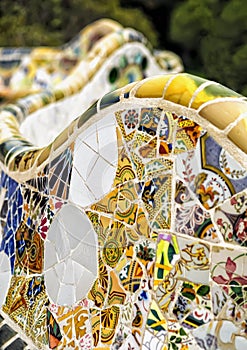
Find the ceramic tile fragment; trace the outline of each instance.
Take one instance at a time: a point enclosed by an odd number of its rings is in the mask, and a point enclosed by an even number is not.
[[[235,143],[239,148],[245,152],[246,152],[246,146],[244,140],[245,138],[244,133],[245,135],[246,121],[246,117],[242,119],[235,125],[233,127],[229,132],[228,135],[229,139]]]
[[[176,134],[174,151],[175,153],[179,153],[191,150],[192,149],[197,145],[198,139],[199,139],[201,135],[202,129],[199,125],[192,120],[189,119],[184,116],[180,116],[178,117],[176,116],[177,127]]]
[[[184,153],[178,155],[176,164],[178,173],[185,182],[196,195],[202,204],[207,209],[212,208],[230,198],[234,192],[241,192],[246,186],[246,172],[213,138],[206,133],[204,133],[194,150],[184,154]]]
[[[166,340],[167,334],[167,321],[162,312],[159,308],[158,304],[154,301],[152,301],[149,312],[147,322],[147,329],[153,333],[157,338],[162,338],[163,342],[167,341]]]
[[[156,259],[154,273],[154,287],[156,290],[158,284],[165,281],[172,279],[174,275],[173,272],[177,270],[177,262],[179,261],[180,257],[179,247],[175,235],[167,234],[163,234],[159,234],[157,241],[157,246]]]
[[[71,205],[65,205],[61,210],[54,220],[49,230],[46,245],[45,267],[44,268],[47,291],[51,290],[51,292],[55,298],[53,301],[58,304],[73,304],[79,299],[78,288],[83,286],[84,293],[87,292],[97,275],[96,257],[97,259],[96,237],[94,231],[86,215],[76,207]],[[53,288],[53,282],[59,286],[58,293],[54,295]],[[63,270],[58,267],[62,262]],[[63,271],[62,275],[56,274]],[[54,259],[54,249],[56,258],[58,259]],[[76,283],[74,281],[77,276]]]
[[[175,225],[175,230],[180,233],[190,236],[197,237],[208,241],[215,242],[219,242],[219,238],[215,227],[212,221],[210,214],[197,204],[189,203],[185,205],[177,206],[176,212]]]
[[[4,216],[6,219],[6,223],[3,228],[3,234],[1,244],[1,248],[10,258],[11,269],[12,273],[14,269],[15,253],[15,243],[14,236],[19,225],[21,221],[23,210],[23,197],[20,185],[16,181],[12,179],[3,172],[1,174],[1,187],[5,189],[4,194],[4,201],[6,204],[2,209],[4,208]]]
[[[133,260],[133,261],[127,263],[120,272],[119,275],[120,282],[124,289],[133,293],[139,290],[141,286],[143,271],[141,266],[137,261]]]
[[[76,203],[85,206],[90,204],[101,197],[108,192],[112,185],[115,173],[116,158],[117,152],[117,148],[116,129],[114,123],[113,116],[109,115],[104,120],[99,122],[96,126],[91,126],[92,130],[86,131],[85,136],[83,134],[77,138],[75,145],[73,167],[71,179],[70,199]],[[106,128],[103,128],[102,123],[106,124]],[[82,158],[84,162],[80,162]]]
[[[74,144],[69,148],[58,157],[53,160],[49,165],[48,187],[50,194],[60,198],[66,199],[68,198],[70,181],[71,177],[72,166],[73,158],[73,152]]]
[[[228,242],[235,243],[242,246],[247,246],[247,238],[246,236],[247,232],[246,227],[247,229],[246,208],[247,204],[246,197],[246,193],[241,193],[235,196],[234,196],[229,200],[226,201],[216,209],[214,217],[214,221],[215,221],[218,228],[227,243]]]
[[[198,345],[206,349],[210,349],[213,347],[216,349],[223,349],[227,347],[229,349],[241,349],[246,342],[246,338],[242,337],[237,337],[238,329],[233,323],[227,320],[222,321],[213,321],[208,325],[206,325],[193,331],[193,335],[194,335]]]
[[[1,252],[0,255],[0,277],[1,281],[0,298],[0,305],[3,305],[8,290],[11,277],[10,267],[9,260],[7,256],[4,252]]]
[[[247,279],[244,267],[246,262],[246,252],[238,250],[226,249],[219,247],[214,247],[212,254],[213,260],[211,271],[211,275],[214,282],[217,283],[220,288],[222,288],[226,295],[233,300],[239,305],[244,308],[246,304],[246,290]]]
[[[170,346],[170,348],[179,349],[179,350],[186,349],[186,350],[191,349],[195,350],[198,349],[197,343],[196,342],[190,331],[187,331],[189,330],[183,328],[175,319],[170,318],[168,321],[168,346]]]
[[[45,291],[44,280],[41,276],[37,276],[25,278],[24,276],[12,276],[9,289],[3,309],[5,313],[9,314],[12,319],[21,327],[25,328],[26,333],[32,340],[42,344],[46,331],[46,303],[49,301]],[[38,327],[40,331],[36,334],[33,330]]]
[[[179,237],[178,240],[178,244],[180,252],[181,258],[181,268],[182,276],[187,280],[196,283],[203,284],[207,284],[209,279],[210,259],[210,246],[202,241],[193,241],[191,242],[189,238],[185,238]]]
[[[143,344],[143,349],[148,350],[152,349],[159,350],[167,349],[166,345],[164,344],[167,344],[167,341],[163,340],[161,340],[153,335],[152,333],[146,330],[144,335]]]

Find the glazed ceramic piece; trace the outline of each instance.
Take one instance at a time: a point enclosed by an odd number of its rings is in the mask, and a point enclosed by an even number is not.
[[[247,164],[246,149],[246,119],[247,103],[244,97],[218,84],[187,74],[157,76],[137,82],[105,95],[75,120],[51,143],[39,148],[21,135],[17,120],[23,119],[16,111],[20,111],[20,105],[6,106],[0,114],[1,126],[1,213],[2,231],[1,256],[8,260],[0,272],[11,276],[11,281],[1,284],[2,311],[22,329],[24,334],[40,349],[140,349],[151,350],[232,349],[243,350],[247,348],[246,305],[246,290],[247,286],[246,213]],[[40,138],[45,137],[40,130]]]
[[[0,48],[0,99],[8,101],[47,89],[52,89],[56,86],[59,91],[64,84],[63,82],[76,68],[76,72],[78,88],[84,87],[99,69],[103,65],[110,59],[113,54],[121,48],[123,49],[119,56],[113,58],[112,62],[104,67],[108,74],[107,81],[102,82],[103,86],[105,83],[112,85],[112,90],[117,87],[124,86],[132,81],[139,80],[146,76],[150,76],[150,67],[156,70],[156,75],[158,71],[167,72],[180,72],[184,69],[181,60],[176,54],[168,51],[153,52],[151,46],[143,35],[132,29],[128,28],[124,28],[118,23],[109,19],[101,19],[87,26],[74,38],[68,43],[60,47],[10,48]],[[103,87],[93,86],[104,94],[106,90],[99,90]],[[95,99],[100,97],[95,95]],[[57,90],[56,94],[60,94]]]

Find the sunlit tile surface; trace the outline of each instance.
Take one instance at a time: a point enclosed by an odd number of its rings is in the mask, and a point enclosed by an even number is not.
[[[0,271],[2,310],[38,348],[65,349],[110,349],[181,350],[246,349],[247,265],[247,214],[247,161],[244,144],[227,135],[237,126],[242,114],[247,110],[247,103],[243,97],[226,88],[186,74],[179,74],[148,79],[108,95],[80,116],[50,145],[41,149],[33,149],[19,135],[19,143],[12,143],[11,136],[3,140],[1,186],[2,262]],[[221,115],[226,119],[229,102],[233,113],[224,125],[213,122],[210,113],[214,113],[213,119]],[[19,131],[5,118],[6,129],[10,135]]]

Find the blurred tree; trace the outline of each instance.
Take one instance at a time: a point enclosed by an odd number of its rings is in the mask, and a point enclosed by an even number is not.
[[[215,80],[247,95],[246,75],[247,71],[247,42],[246,38],[247,30],[247,0],[241,0],[112,0],[12,0],[10,5],[10,0],[0,0],[0,46],[30,46],[45,45],[54,46],[62,44],[69,40],[88,24],[100,18],[105,17],[115,19],[124,26],[135,28],[144,34],[156,48],[159,42],[159,48],[171,49],[181,55],[187,71]]]
[[[152,19],[152,22],[155,28],[158,33],[158,37],[160,49],[167,49],[171,50],[178,51],[179,49],[174,41],[170,40],[169,32],[170,24],[170,15],[172,11],[183,0],[121,0],[122,6],[131,8],[136,7],[141,9],[148,17]]]
[[[33,0],[32,2],[25,0],[15,1],[17,0],[12,1],[11,6],[8,0],[0,0],[0,30],[1,34],[0,39],[0,46],[32,46],[45,44],[48,45],[56,45],[60,43],[62,39],[62,32],[54,26],[53,19],[56,18],[54,14],[58,10],[58,5],[53,7],[53,3],[56,3],[56,0],[45,0],[41,1]]]
[[[171,18],[170,37],[182,47],[182,55],[187,71],[198,73],[226,85],[235,90],[247,95],[247,83],[246,78],[247,74],[247,43],[246,39],[247,29],[247,2],[244,0],[231,0],[227,1],[219,0],[189,0],[185,0],[179,6],[174,9]]]
[[[157,43],[158,36],[150,19],[138,8],[133,9],[123,8],[120,3],[120,0],[50,0],[13,0],[10,7],[9,0],[0,0],[0,30],[1,34],[0,41],[0,46],[31,46],[46,45],[53,46],[62,44],[69,40],[88,24],[98,19],[105,17],[114,19],[126,27],[131,27],[136,29],[143,33],[155,47]]]

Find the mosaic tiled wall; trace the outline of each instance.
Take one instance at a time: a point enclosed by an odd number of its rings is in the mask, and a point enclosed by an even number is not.
[[[128,86],[104,96],[71,124],[53,143],[43,148],[35,148],[20,135],[14,118],[4,119],[2,136],[1,151],[2,170],[1,179],[1,214],[2,232],[0,276],[2,283],[0,296],[3,312],[20,327],[37,349],[109,349],[144,350],[229,349],[245,350],[247,346],[246,329],[247,253],[246,249],[247,225],[246,213],[247,197],[246,119],[247,104],[246,99],[221,85],[186,74],[157,76]]]

